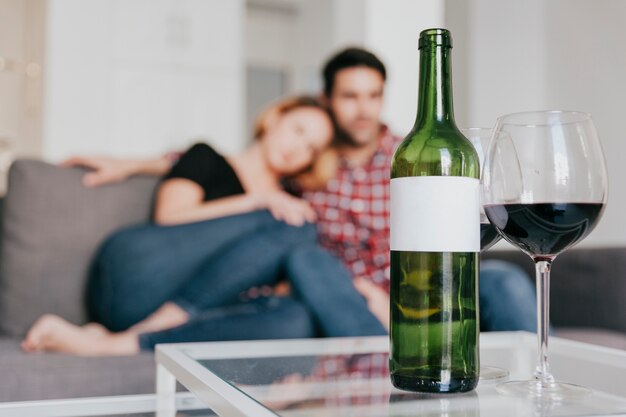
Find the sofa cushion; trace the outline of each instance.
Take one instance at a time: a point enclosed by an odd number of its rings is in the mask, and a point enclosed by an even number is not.
[[[551,271],[550,290],[550,313],[552,324],[556,327],[599,327],[610,330],[626,333],[626,278],[626,247],[608,247],[606,248],[574,248],[559,255],[555,260]],[[534,265],[530,258],[520,251],[506,251],[492,250],[484,254],[485,259],[499,259],[515,263],[525,269],[532,280],[535,276]]]
[[[143,353],[133,356],[91,358],[49,353],[26,354],[20,350],[19,340],[0,337],[0,376],[0,402],[74,398],[155,393],[155,368],[154,355],[150,353]]]
[[[85,188],[80,182],[85,170],[74,168],[68,169],[35,160],[18,160],[12,166],[9,173],[8,191],[4,202],[3,231],[0,242],[0,332],[18,337],[24,335],[34,320],[44,313],[55,313],[77,324],[83,323],[87,320],[84,299],[85,280],[91,259],[102,240],[113,231],[121,227],[148,220],[153,192],[158,179],[151,177],[137,177],[123,183],[93,188]]]

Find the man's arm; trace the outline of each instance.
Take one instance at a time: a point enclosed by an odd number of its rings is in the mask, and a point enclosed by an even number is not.
[[[390,313],[389,294],[381,288],[364,278],[355,278],[353,282],[356,288],[366,300],[370,311],[374,314],[387,330],[389,330]]]
[[[92,170],[83,176],[83,184],[87,187],[95,187],[106,184],[121,182],[134,175],[150,175],[161,176],[167,173],[170,169],[172,165],[172,159],[167,154],[161,157],[150,159],[119,159],[107,157],[85,157],[79,156],[70,158],[61,163],[61,166],[70,167],[74,167],[79,166],[88,168]]]

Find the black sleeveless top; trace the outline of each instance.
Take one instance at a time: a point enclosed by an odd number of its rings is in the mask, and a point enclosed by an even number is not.
[[[163,180],[178,178],[188,179],[200,185],[204,191],[204,201],[217,199],[245,193],[243,187],[233,168],[222,155],[216,152],[213,148],[206,144],[199,143],[192,146],[188,151],[184,153]]]

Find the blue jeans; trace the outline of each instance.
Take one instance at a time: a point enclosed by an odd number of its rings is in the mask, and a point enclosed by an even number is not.
[[[227,340],[252,338],[311,337],[317,330],[324,336],[348,336],[384,334],[384,328],[368,310],[365,300],[353,287],[350,275],[341,262],[317,245],[314,225],[293,227],[273,219],[267,211],[251,213],[185,225],[164,227],[151,225],[135,227],[119,232],[106,241],[94,262],[88,292],[91,317],[113,331],[121,331],[144,319],[166,302],[174,302],[189,313],[191,320],[179,328],[140,337],[141,345],[151,346],[155,343],[201,340]],[[239,298],[240,293],[254,286],[273,285],[283,277],[289,280],[296,295],[293,299],[266,299],[242,304]]]
[[[144,319],[166,302],[198,285],[204,286],[205,291],[210,292],[213,282],[207,282],[203,276],[206,263],[219,256],[242,238],[282,225],[287,230],[292,232],[289,237],[296,240],[306,238],[313,239],[314,233],[303,228],[301,232],[275,221],[269,212],[260,211],[236,216],[231,216],[203,222],[173,226],[140,225],[117,232],[104,243],[92,264],[87,293],[88,305],[91,317],[113,331],[121,331]],[[241,290],[249,288],[254,282]]]
[[[385,335],[386,331],[370,313],[351,282],[351,277],[338,261],[317,245],[301,245],[286,256],[285,271],[293,290],[293,297],[271,297],[202,312],[180,327],[138,336],[142,350],[153,349],[157,343],[278,338],[300,338],[321,335],[334,336]],[[534,332],[536,328],[536,303],[534,289],[525,272],[515,265],[502,261],[489,260],[481,263],[479,294],[481,331],[525,330]],[[238,253],[253,256],[253,252],[237,251]]]
[[[365,300],[356,289],[353,284],[353,278],[341,261],[317,245],[303,245],[290,253],[286,261],[287,277],[291,285],[294,298],[303,302],[309,309],[315,321],[319,324],[322,335],[333,337],[387,335],[386,329],[370,311]]]
[[[366,302],[352,284],[352,278],[341,262],[314,242],[291,248],[276,264],[282,267],[285,277],[291,285],[292,297],[272,297],[216,308],[208,308],[193,316],[190,322],[178,328],[154,334],[140,336],[140,345],[152,347],[156,343],[165,343],[195,340],[227,340],[273,338],[283,326],[287,332],[285,338],[296,337],[313,337],[318,335],[332,337],[386,335],[386,329],[369,310]],[[255,262],[256,253],[252,250],[242,250],[244,246],[254,246],[261,236],[252,237],[233,249],[240,263]],[[232,261],[228,255],[215,262],[216,271],[226,266],[232,270]],[[239,281],[248,273],[251,279],[258,272],[253,269],[238,272]],[[309,315],[309,325],[303,317],[303,311]],[[237,323],[229,329],[230,323]]]
[[[292,227],[277,221],[266,211],[245,214],[179,226],[163,226],[146,225],[130,228],[117,233],[104,244],[94,262],[88,292],[91,317],[113,331],[121,331],[144,319],[166,302],[174,302],[189,313],[191,319],[185,325],[161,332],[140,335],[141,348],[151,348],[157,343],[196,341],[306,337],[317,335],[332,336],[357,336],[386,334],[385,329],[369,311],[365,301],[352,284],[351,276],[340,261],[318,246],[314,226]],[[505,263],[483,262],[480,289],[482,330],[534,330],[534,294],[529,281],[521,271],[512,269]],[[274,284],[283,278],[289,280],[293,290],[292,298],[265,298],[243,303],[238,295],[251,287]]]
[[[523,270],[512,263],[495,260],[487,260],[481,262],[479,285],[480,327],[482,331],[526,330],[532,332],[536,332],[536,304],[535,291],[532,283]]]
[[[151,350],[159,343],[201,342],[212,341],[241,340],[275,339],[308,338],[316,336],[316,326],[309,312],[304,304],[289,297],[263,297],[251,301],[218,308],[209,309],[192,316],[188,322],[180,326],[156,332],[139,334],[139,345],[141,350]]]
[[[352,278],[341,262],[314,242],[303,243],[286,251],[282,259],[274,258],[268,251],[261,259],[254,249],[269,231],[252,236],[236,245],[226,254],[212,264],[217,276],[226,269],[233,270],[233,262],[252,265],[262,260],[263,264],[271,264],[282,270],[292,289],[292,297],[270,297],[214,308],[196,309],[197,313],[185,325],[155,333],[146,333],[139,336],[140,349],[152,349],[157,343],[169,343],[199,341],[238,340],[286,338],[300,338],[320,336],[331,337],[385,335],[386,329],[369,310],[366,301],[356,290],[352,283]],[[236,270],[237,281],[252,282],[259,272],[255,267]],[[199,298],[196,305],[205,304]]]

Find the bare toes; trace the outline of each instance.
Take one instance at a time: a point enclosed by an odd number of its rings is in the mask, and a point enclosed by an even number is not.
[[[35,352],[43,349],[42,343],[44,337],[50,326],[54,326],[54,323],[62,319],[56,315],[46,314],[37,319],[27,333],[21,345],[22,349],[27,352]]]

